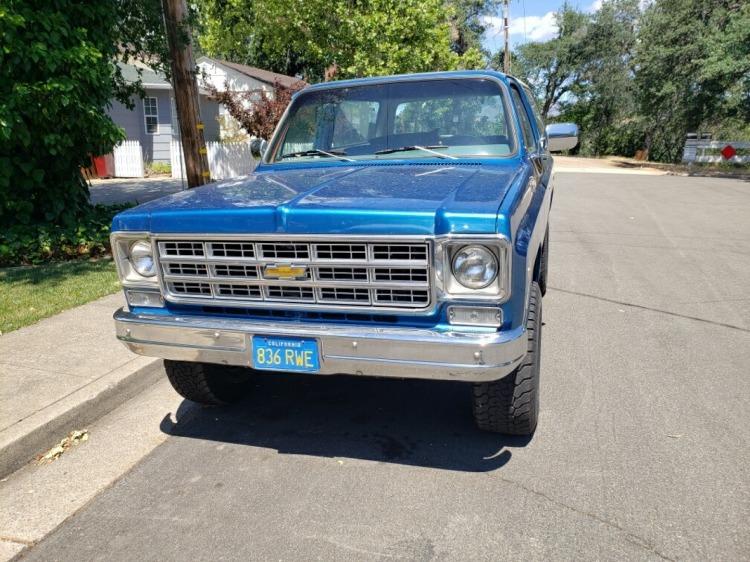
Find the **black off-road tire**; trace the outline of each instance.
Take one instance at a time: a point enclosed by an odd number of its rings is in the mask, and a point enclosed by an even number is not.
[[[539,411],[539,391],[542,313],[542,302],[540,289],[537,283],[532,282],[528,317],[526,325],[527,335],[527,353],[521,364],[512,372],[500,380],[474,384],[473,389],[473,412],[476,423],[481,430],[512,435],[532,435],[536,429]]]
[[[547,291],[548,264],[549,258],[549,225],[547,227],[543,244],[541,251],[538,282],[542,297],[545,296]]]
[[[252,370],[240,367],[230,367],[213,364],[165,360],[164,364],[168,379],[175,390],[183,397],[194,402],[207,405],[221,405],[235,402],[246,396],[252,382]]]

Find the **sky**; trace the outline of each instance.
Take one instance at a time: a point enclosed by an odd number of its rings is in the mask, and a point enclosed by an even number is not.
[[[556,31],[554,14],[562,5],[565,0],[511,0],[510,5],[510,41],[512,47],[528,42],[537,41],[544,41],[553,37]],[[494,16],[484,18],[487,29],[483,45],[493,53],[503,47],[503,39],[502,12]],[[601,6],[602,0],[573,0],[569,2],[573,7],[590,12],[594,12]]]

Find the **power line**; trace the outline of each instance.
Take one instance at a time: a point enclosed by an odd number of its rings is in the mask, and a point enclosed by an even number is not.
[[[504,45],[503,68],[504,73],[509,74],[511,70],[511,66],[509,42],[510,11],[510,0],[504,0],[503,5],[503,17],[504,39]]]

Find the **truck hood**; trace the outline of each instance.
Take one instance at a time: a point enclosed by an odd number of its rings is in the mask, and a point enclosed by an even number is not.
[[[113,222],[113,230],[148,231],[154,233],[242,233],[405,234],[426,235],[452,233],[486,233],[495,231],[498,211],[503,198],[518,175],[519,166],[516,161],[487,164],[480,161],[442,161],[432,163],[341,165],[282,169],[267,167],[248,176],[218,182],[149,202],[118,215]]]

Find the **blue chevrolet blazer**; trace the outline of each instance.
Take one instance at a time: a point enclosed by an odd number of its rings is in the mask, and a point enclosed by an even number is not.
[[[538,419],[542,302],[547,283],[550,210],[553,198],[551,150],[571,148],[577,141],[576,125],[543,125],[527,87],[510,76],[491,71],[461,71],[372,78],[311,85],[295,95],[272,138],[254,146],[260,162],[253,174],[196,188],[138,206],[114,217],[111,242],[128,305],[114,314],[117,337],[134,353],[164,358],[167,377],[183,397],[200,403],[219,404],[240,399],[258,370],[451,380],[473,384],[473,413],[480,429],[511,434],[532,434]]]

